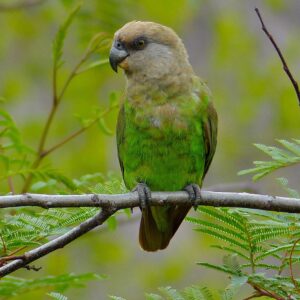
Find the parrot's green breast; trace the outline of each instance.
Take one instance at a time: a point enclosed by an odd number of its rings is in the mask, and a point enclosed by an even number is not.
[[[145,182],[151,190],[164,191],[171,191],[180,190],[190,183],[196,183],[201,185],[203,176],[205,171],[205,144],[201,118],[205,118],[205,108],[209,99],[205,99],[209,96],[204,89],[199,92],[199,84],[191,93],[176,97],[165,99],[161,97],[153,95],[153,98],[149,100],[141,99],[136,99],[124,102],[122,116],[119,116],[119,126],[123,126],[123,130],[117,130],[123,133],[118,138],[119,155],[123,171],[123,175],[126,186],[130,189],[134,188],[138,182]]]

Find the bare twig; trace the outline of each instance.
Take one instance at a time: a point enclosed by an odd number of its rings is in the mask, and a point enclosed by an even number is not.
[[[251,282],[248,282],[248,284],[252,286],[256,291],[257,292],[253,295],[243,300],[249,299],[253,299],[254,298],[266,296],[272,298],[272,299],[281,300],[287,300],[282,297],[271,291],[269,291],[259,286],[258,285]]]
[[[15,191],[12,177],[10,175],[7,179],[8,184],[10,192],[13,194],[15,194]]]
[[[2,244],[3,254],[7,254],[7,248],[3,238],[2,234],[0,234],[0,239]]]
[[[87,49],[79,61],[75,66],[67,78],[60,92],[58,92],[57,85],[57,77],[58,67],[55,63],[53,67],[52,90],[52,105],[39,141],[36,157],[31,166],[32,171],[33,170],[37,169],[46,155],[63,145],[67,142],[80,134],[87,129],[81,129],[76,132],[72,135],[67,137],[66,139],[50,149],[51,151],[45,150],[46,141],[56,113],[64,95],[73,79],[77,76],[80,68],[88,59],[93,52],[94,48],[91,49],[91,44],[94,39],[93,37]],[[23,193],[27,192],[31,184],[33,177],[33,173],[30,173],[26,178],[22,190]]]
[[[0,4],[0,12],[5,12],[17,10],[32,8],[33,7],[41,4],[45,2],[47,0],[28,0],[24,1],[21,1],[10,4]]]
[[[265,33],[271,42],[280,58],[281,61],[283,65],[283,68],[291,82],[293,86],[297,96],[299,104],[300,106],[300,92],[299,87],[297,82],[294,78],[290,70],[282,53],[279,47],[275,41],[273,37],[267,29],[263,21],[262,17],[258,8],[255,8],[255,11],[257,14],[262,26],[262,29]]]
[[[123,194],[97,194],[75,195],[59,195],[29,194],[0,196],[0,208],[27,206],[36,206],[44,208],[81,207],[100,207],[104,208],[111,207],[115,209],[132,208],[140,206],[137,192]],[[235,207],[267,210],[285,212],[296,213],[300,213],[300,199],[257,194],[220,192],[202,191],[200,200],[195,201],[197,205],[213,206],[218,207]],[[153,192],[149,204],[154,206],[175,205],[184,205],[191,204],[187,193],[183,191],[177,192]]]
[[[93,120],[87,125],[75,131],[71,134],[53,146],[48,149],[44,150],[41,156],[44,157],[48,155],[54,151],[61,147],[67,143],[83,133],[91,127],[95,125],[98,121],[110,112],[112,112],[110,111],[116,107],[109,107],[101,113],[98,117]]]
[[[264,295],[262,295],[258,292],[256,292],[250,296],[247,297],[242,300],[248,300],[261,297]]]
[[[289,267],[290,271],[291,279],[293,283],[295,288],[298,292],[300,291],[299,286],[296,280],[295,279],[293,269],[293,255],[296,245],[300,242],[300,238],[296,240],[293,244],[293,246],[290,253],[289,258]]]
[[[56,250],[65,246],[84,234],[91,230],[100,225],[112,215],[116,210],[112,208],[108,207],[103,209],[95,216],[87,220],[76,227],[72,229],[68,232],[59,237],[54,239],[43,245],[27,252],[23,255],[1,267],[0,268],[0,278],[15,271],[26,266],[30,263]]]

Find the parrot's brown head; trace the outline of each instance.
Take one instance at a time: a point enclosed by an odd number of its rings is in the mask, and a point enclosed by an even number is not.
[[[115,33],[113,44],[110,53],[110,63],[113,70],[117,71],[118,66],[124,69],[128,78],[139,78],[140,80],[155,79],[160,79],[170,74],[179,74],[186,71],[191,74],[191,67],[188,61],[188,57],[184,46],[181,40],[178,36],[172,29],[157,23],[151,22],[133,21],[126,24]]]

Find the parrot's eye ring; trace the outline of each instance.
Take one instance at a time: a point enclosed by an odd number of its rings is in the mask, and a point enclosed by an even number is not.
[[[144,38],[141,38],[137,39],[134,43],[134,48],[137,50],[141,50],[145,48],[146,44],[146,40]]]

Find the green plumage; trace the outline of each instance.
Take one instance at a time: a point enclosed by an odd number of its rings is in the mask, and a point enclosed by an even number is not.
[[[187,185],[193,183],[201,185],[210,164],[215,151],[217,130],[217,115],[212,105],[210,92],[205,84],[197,76],[192,76],[192,82],[191,87],[183,91],[168,89],[168,93],[153,89],[142,93],[138,91],[135,93],[131,91],[131,97],[125,100],[119,114],[117,130],[117,138],[119,159],[125,183],[128,188],[132,189],[140,182],[146,183],[152,191],[176,191],[181,190]],[[165,248],[183,220],[191,206],[179,207],[153,207],[143,210],[140,231],[140,243],[145,250],[152,251]]]

